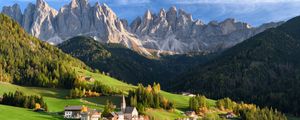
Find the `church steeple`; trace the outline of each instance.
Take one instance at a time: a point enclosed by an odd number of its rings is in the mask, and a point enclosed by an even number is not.
[[[124,114],[126,107],[126,103],[124,95],[122,97],[121,110]]]

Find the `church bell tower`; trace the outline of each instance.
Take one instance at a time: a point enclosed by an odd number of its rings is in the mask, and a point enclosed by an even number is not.
[[[125,113],[126,105],[126,103],[124,95],[122,97],[121,110],[124,114]]]

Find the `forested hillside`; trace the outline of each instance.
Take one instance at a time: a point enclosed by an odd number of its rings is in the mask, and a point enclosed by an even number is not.
[[[85,64],[78,60],[71,57],[55,47],[50,45],[35,38],[29,35],[20,27],[18,23],[14,21],[10,18],[5,15],[0,14],[0,81],[9,82],[22,85],[34,86],[49,87],[57,87],[72,88],[76,76],[74,72],[71,68],[76,66],[81,68],[85,67]]]
[[[178,80],[182,82],[176,85],[177,90],[188,90],[197,93],[203,94],[213,98],[229,97],[242,101],[253,102],[262,106],[272,106],[286,112],[297,114],[299,115],[300,107],[294,107],[296,106],[300,106],[300,47],[300,17],[296,17],[277,28],[268,30],[249,39],[226,51],[220,56],[214,60],[203,66],[199,66],[181,76]]]
[[[108,73],[112,76],[117,78],[123,81],[134,84],[140,83],[147,84],[151,84],[154,82],[159,82],[164,88],[168,88],[170,83],[172,83],[176,76],[190,68],[195,65],[204,63],[214,56],[214,55],[207,56],[203,55],[197,55],[191,56],[187,55],[183,55],[163,56],[159,59],[152,58],[147,58],[129,49],[117,44],[103,44],[97,41],[96,42],[93,38],[80,36],[79,37],[75,37],[57,46],[65,52],[70,54],[75,57],[83,61],[88,65],[93,68]]]

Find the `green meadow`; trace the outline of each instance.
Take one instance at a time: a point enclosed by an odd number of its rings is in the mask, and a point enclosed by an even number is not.
[[[0,120],[59,120],[63,119],[62,116],[60,116],[56,114],[52,113],[48,113],[34,112],[32,110],[23,108],[16,107],[3,105],[0,105]]]
[[[32,110],[22,108],[16,109],[8,109],[11,111],[18,112],[20,110],[33,114],[27,119],[33,120],[35,119],[30,117],[36,117],[36,119],[40,118],[41,116],[46,119],[63,119],[59,116],[55,115],[50,115],[56,113],[63,112],[65,106],[70,105],[83,105],[100,110],[103,110],[105,104],[107,100],[109,100],[119,107],[121,100],[121,96],[103,96],[91,98],[71,99],[65,99],[69,94],[69,90],[65,89],[55,88],[28,87],[20,86],[8,83],[0,82],[0,95],[3,95],[3,93],[12,92],[18,90],[23,92],[28,95],[39,95],[43,97],[48,106],[49,112],[51,114],[44,113],[44,114],[32,112]],[[177,118],[183,117],[182,111],[188,109],[188,102],[190,97],[166,92],[163,91],[160,93],[171,101],[175,103],[176,111],[167,111],[159,109],[148,109],[145,113],[152,118],[162,118],[166,120],[171,120]],[[93,73],[85,70],[75,68],[76,72],[83,76],[91,76],[96,80],[101,82],[105,85],[124,91],[126,94],[130,90],[132,90],[137,87],[117,80],[108,76],[97,73]],[[7,106],[1,105],[0,109],[6,109]],[[3,113],[1,114],[5,114],[9,112]],[[5,117],[7,115],[1,115]],[[10,112],[8,113],[14,113]]]

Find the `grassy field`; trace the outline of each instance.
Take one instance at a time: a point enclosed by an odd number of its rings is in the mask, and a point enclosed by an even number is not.
[[[146,111],[146,115],[151,116],[151,119],[158,120],[173,120],[177,118],[181,118],[184,117],[182,113],[179,111],[174,111],[170,112],[162,109],[149,109]]]
[[[79,75],[84,76],[89,76],[93,78],[98,81],[99,81],[105,85],[113,87],[123,91],[128,91],[133,89],[137,87],[132,85],[131,85],[110,77],[108,76],[97,73],[93,73],[89,71],[81,69],[75,68],[75,69]]]
[[[89,76],[95,79],[96,80],[100,81],[104,84],[108,86],[114,87],[123,91],[128,91],[133,89],[137,87],[117,80],[115,79],[101,74],[95,73],[90,72],[85,70],[79,69],[75,69],[80,75],[85,76]],[[189,96],[185,96],[177,94],[174,94],[162,91],[161,94],[167,98],[171,101],[175,103],[175,107],[181,110],[184,110],[188,108],[189,98],[190,98]],[[212,106],[215,106],[215,101],[213,100],[209,100],[209,104]]]
[[[121,96],[104,96],[93,98],[71,99],[65,99],[65,97],[69,95],[69,90],[64,89],[52,88],[27,87],[20,86],[7,83],[0,82],[0,95],[6,92],[13,92],[17,90],[23,91],[26,95],[40,95],[44,97],[44,99],[48,106],[49,112],[53,113],[54,112],[63,112],[65,105],[85,105],[96,109],[103,110],[105,104],[107,100],[109,100],[119,107],[121,102]],[[171,101],[175,103],[176,110],[172,112],[159,109],[148,109],[146,114],[155,119],[166,120],[171,120],[177,118],[183,117],[183,111],[188,109],[188,105],[190,97],[166,92],[162,91],[161,94]],[[104,84],[111,87],[124,91],[125,93],[136,88],[136,86],[130,85],[107,76],[101,74],[95,73],[90,72],[85,70],[75,68],[76,72],[83,76],[89,76],[93,78],[98,81],[100,81]],[[38,114],[31,117],[42,117],[46,119],[51,119],[51,115],[36,113],[31,114]],[[215,106],[215,100],[209,100],[209,104],[212,106]],[[3,109],[8,106],[0,106],[0,109]],[[32,112],[29,110],[25,109],[26,112]],[[54,119],[60,119],[59,117]]]
[[[179,109],[183,110],[188,108],[189,104],[189,101],[190,97],[188,96],[186,96],[175,94],[170,93],[162,91],[161,94],[171,101],[172,102],[174,102],[176,108]]]
[[[91,103],[84,102],[83,100],[79,99],[65,99],[65,96],[67,96],[69,91],[64,89],[51,88],[47,88],[29,87],[24,87],[11,84],[7,83],[0,82],[0,95],[1,95],[6,92],[13,92],[17,90],[21,91],[28,95],[40,95],[44,97],[44,99],[48,106],[49,112],[59,112],[63,111],[65,106],[68,105],[84,105],[88,106],[92,108],[101,109],[103,109],[103,106],[97,106]]]
[[[174,94],[162,91],[161,94],[167,98],[171,101],[175,103],[175,107],[180,110],[187,110],[187,109],[189,106],[189,101],[190,97],[189,96],[185,96],[177,94]],[[216,101],[211,99],[208,99],[208,102],[209,106],[214,107],[216,106]]]
[[[95,98],[70,99],[64,99],[66,98],[64,97],[69,95],[69,90],[64,89],[52,88],[27,87],[20,86],[7,83],[0,82],[0,95],[1,95],[6,92],[13,92],[17,90],[22,91],[26,94],[29,95],[40,95],[44,97],[44,99],[48,106],[49,112],[62,112],[65,106],[68,105],[84,105],[101,110],[103,110],[104,105],[105,105],[107,100],[111,100],[118,108],[121,102],[121,96],[103,96]],[[170,120],[174,118],[182,117],[181,111],[187,109],[188,105],[189,97],[170,93],[162,91],[162,95],[166,97],[171,101],[175,102],[175,106],[179,108],[179,110],[174,110],[177,112],[170,112],[162,110],[156,110],[152,109],[148,111],[147,112],[147,116],[148,115],[157,119],[158,118],[163,118],[167,120]],[[124,91],[128,91],[133,89],[137,87],[136,86],[130,85],[104,75],[93,73],[86,71],[81,70],[77,71],[83,75],[92,77],[96,80],[98,80],[109,86],[115,87]],[[27,112],[32,112],[29,110],[27,110]],[[41,116],[36,116],[37,118]],[[3,107],[1,106],[0,106],[1,109]],[[47,116],[51,117],[50,115]]]
[[[31,110],[22,108],[14,107],[10,106],[0,105],[0,120],[32,120],[59,120],[64,119],[61,116],[53,114],[45,113],[34,112]],[[10,114],[7,114],[8,113]]]

